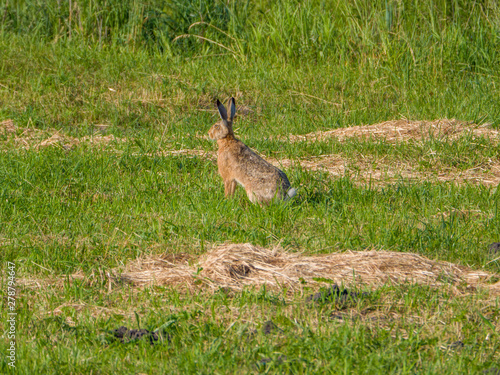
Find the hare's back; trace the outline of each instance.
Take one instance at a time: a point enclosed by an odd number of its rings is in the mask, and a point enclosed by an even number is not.
[[[256,174],[266,174],[264,175],[273,174],[277,174],[278,172],[277,168],[265,160],[248,147],[243,144],[241,150],[239,154],[239,164],[249,173],[253,171]]]
[[[254,185],[269,185],[275,189],[277,185],[286,190],[291,186],[285,173],[265,160],[249,148],[245,146],[246,147],[240,151],[241,159],[239,163],[239,180],[242,183],[248,182]]]

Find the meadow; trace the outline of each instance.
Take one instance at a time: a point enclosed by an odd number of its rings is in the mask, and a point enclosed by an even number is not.
[[[8,264],[16,265],[16,370],[1,358],[0,372],[28,374],[113,373],[135,374],[190,373],[500,374],[500,295],[487,288],[500,280],[499,252],[489,246],[500,241],[500,130],[500,7],[496,1],[434,0],[345,1],[295,0],[222,1],[12,0],[0,3],[0,258],[2,281],[0,353],[8,352]],[[445,280],[438,286],[409,282],[389,282],[381,286],[345,283],[352,297],[308,301],[307,297],[327,288],[331,280],[304,283],[295,289],[249,286],[236,290],[210,287],[201,282],[190,288],[158,283],[137,286],[119,276],[139,261],[166,256],[184,258],[194,267],[199,257],[224,243],[242,243],[311,256],[369,250],[414,253],[433,260],[449,262],[493,275],[480,287]],[[232,199],[226,199],[216,163],[216,144],[207,137],[208,128],[218,119],[214,100],[226,101],[236,97],[235,133],[241,140],[286,172],[299,195],[288,204],[252,205],[241,187]],[[112,332],[121,326],[154,331],[159,339],[119,340]]]

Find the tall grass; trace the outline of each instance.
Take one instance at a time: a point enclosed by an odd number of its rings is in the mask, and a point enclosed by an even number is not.
[[[81,82],[93,82],[91,87],[104,91],[119,84],[123,95],[136,95],[139,88],[154,93],[161,89],[163,97],[174,98],[182,114],[194,104],[220,95],[227,96],[240,90],[251,103],[264,98],[262,105],[266,116],[285,105],[287,111],[286,130],[290,132],[305,132],[317,129],[380,121],[397,117],[419,118],[456,117],[461,119],[498,124],[500,120],[500,8],[495,1],[436,1],[432,0],[382,1],[256,0],[163,1],[115,0],[9,0],[0,4],[0,53],[3,57],[0,72],[6,72],[2,84],[11,87],[26,83],[15,97],[5,91],[9,99],[3,110],[6,116],[27,118],[48,117],[47,122],[71,123],[84,121],[122,124],[139,123],[143,125],[162,122],[151,103],[148,108],[132,102],[114,107]],[[47,88],[69,80],[73,82],[71,95],[83,97],[81,102],[68,99],[67,117],[60,113],[48,115],[53,108],[43,103]],[[147,77],[155,74],[163,77],[161,82]],[[317,96],[326,101],[317,101],[302,94]],[[183,75],[182,82],[174,78]]]
[[[98,43],[148,46],[160,51],[173,51],[177,54],[227,52],[218,45],[195,37],[186,45],[188,38],[174,39],[180,35],[189,33],[201,36],[225,45],[235,39],[240,42],[241,50],[247,57],[273,57],[290,61],[317,60],[339,63],[368,62],[375,65],[406,66],[409,70],[430,64],[444,70],[484,73],[499,65],[500,19],[500,7],[496,1],[436,0],[418,0],[375,2],[364,0],[341,1],[299,0],[258,1],[240,0],[209,0],[205,1],[175,0],[168,1],[114,0],[7,0],[0,8],[2,30],[48,41],[63,39],[83,39],[89,43]],[[190,25],[202,22],[190,30]]]

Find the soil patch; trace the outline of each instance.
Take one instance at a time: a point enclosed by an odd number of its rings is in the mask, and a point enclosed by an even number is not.
[[[266,335],[268,335],[272,333],[282,333],[283,331],[271,320],[269,320],[264,323],[262,327],[262,332]]]
[[[111,334],[122,342],[124,343],[137,340],[145,337],[149,338],[151,344],[159,340],[159,336],[156,332],[145,329],[129,329],[124,326],[122,326],[117,329],[111,331]]]
[[[375,288],[389,282],[395,284],[408,282],[436,286],[448,285],[452,287],[463,286],[468,288],[485,287],[495,294],[500,294],[500,281],[492,285],[489,282],[498,276],[485,271],[478,271],[452,263],[430,260],[417,254],[382,251],[370,251],[334,253],[328,255],[308,256],[298,253],[290,253],[278,248],[268,249],[251,245],[252,244],[227,244],[216,247],[199,258],[197,262],[191,265],[184,261],[178,263],[166,262],[161,258],[140,259],[129,264],[123,272],[115,271],[118,279],[138,286],[152,283],[185,287],[192,289],[198,286],[208,287],[213,291],[225,288],[240,290],[249,285],[262,286],[273,289],[288,288],[291,292],[307,285],[312,286],[327,282],[348,285],[364,285]]]
[[[361,293],[356,292],[352,292],[344,288],[340,288],[337,284],[331,284],[328,288],[320,290],[318,293],[310,295],[306,298],[306,302],[326,303],[331,302],[337,303],[341,305],[349,301],[354,302],[357,300]],[[363,296],[367,296],[367,292],[361,294]]]
[[[490,244],[488,248],[489,252],[491,255],[495,255],[500,253],[500,242],[497,242]]]

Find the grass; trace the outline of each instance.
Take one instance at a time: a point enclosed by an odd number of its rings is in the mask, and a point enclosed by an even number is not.
[[[493,329],[482,319],[498,319],[498,306],[486,304],[476,297],[468,296],[457,301],[447,291],[411,286],[401,288],[385,287],[360,300],[339,305],[328,303],[305,303],[302,295],[285,304],[282,296],[263,291],[248,291],[228,297],[224,292],[214,294],[181,294],[174,290],[157,287],[137,293],[120,288],[102,295],[102,284],[91,287],[77,283],[64,286],[65,293],[51,288],[43,292],[26,291],[30,298],[43,311],[51,312],[59,306],[60,314],[39,316],[32,311],[26,312],[20,325],[36,321],[30,333],[34,340],[22,346],[20,356],[36,352],[38,358],[26,357],[25,365],[45,373],[98,372],[108,368],[124,373],[185,373],[208,372],[241,373],[255,372],[332,373],[371,372],[411,373],[437,373],[478,372],[495,366],[495,351],[499,349]],[[125,344],[115,341],[109,331],[123,324],[133,327],[139,326],[162,333],[159,343],[152,345],[146,340]],[[263,327],[271,319],[278,328],[266,334]],[[447,301],[447,308],[443,309],[443,301]]]
[[[387,2],[374,5],[369,1],[185,2],[98,2],[91,0],[68,2],[11,1],[0,5],[0,120],[12,119],[18,129],[12,134],[0,131],[0,258],[4,270],[8,261],[16,262],[17,278],[37,280],[41,287],[18,284],[16,337],[18,373],[432,373],[447,374],[498,371],[499,299],[481,290],[456,292],[411,284],[387,285],[345,305],[305,303],[308,288],[291,296],[266,290],[181,292],[161,285],[138,289],[109,280],[105,273],[138,257],[166,253],[200,254],[221,242],[247,242],[268,247],[277,245],[311,254],[372,248],[415,253],[500,274],[497,256],[488,253],[488,244],[500,241],[499,194],[497,187],[461,181],[413,180],[397,176],[390,180],[359,182],[360,161],[381,167],[403,162],[419,173],[456,173],[482,168],[492,174],[499,161],[499,140],[471,136],[403,142],[352,138],[340,141],[333,138],[310,142],[288,142],[288,136],[397,119],[424,120],[450,118],[498,127],[500,122],[499,37],[500,13],[496,2],[456,1]],[[339,155],[349,168],[347,174],[339,177],[293,164],[285,170],[293,186],[299,187],[299,197],[289,205],[253,206],[240,188],[234,199],[226,200],[215,162],[209,157],[217,147],[203,136],[217,118],[213,102],[234,96],[239,110],[236,134],[259,153],[274,159],[308,160],[321,155]],[[108,332],[122,325],[158,330],[163,338],[153,346],[146,340],[121,344]],[[56,132],[75,139],[105,133],[125,140],[99,144],[81,140],[72,146],[60,141],[47,148],[35,145]],[[85,275],[85,280],[50,282],[79,271]],[[176,150],[203,150],[207,157],[170,154]],[[7,300],[2,298],[0,329],[6,331]],[[266,335],[261,328],[271,319],[280,329]],[[2,354],[8,349],[8,339],[0,341]],[[0,373],[9,372],[7,362],[0,363]],[[474,214],[446,215],[457,210]]]
[[[187,157],[152,157],[125,150],[122,154],[82,148],[69,152],[51,148],[46,150],[22,152],[17,155],[1,153],[4,201],[1,206],[4,225],[2,236],[14,242],[3,247],[13,254],[26,256],[44,267],[63,273],[74,272],[79,268],[92,269],[96,261],[116,267],[116,257],[138,257],[143,249],[166,242],[174,249],[203,246],[200,242],[252,242],[266,247],[276,242],[317,253],[324,248],[349,249],[362,249],[373,246],[404,251],[408,248],[431,257],[438,255],[442,259],[482,265],[489,259],[486,248],[498,235],[498,203],[489,189],[472,186],[398,183],[380,190],[355,185],[347,178],[332,181],[326,176],[306,171],[291,171],[290,176],[302,190],[300,200],[288,207],[279,205],[268,208],[255,207],[250,204],[241,189],[235,200],[225,200],[214,162]],[[462,220],[425,223],[424,227],[419,226],[426,218],[453,208],[463,210],[477,209],[486,214],[481,221]]]

